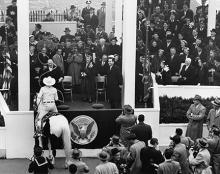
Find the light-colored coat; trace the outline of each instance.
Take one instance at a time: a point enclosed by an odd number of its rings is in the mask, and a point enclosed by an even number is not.
[[[206,149],[200,149],[199,152],[195,158],[193,157],[193,153],[190,153],[189,160],[190,165],[195,166],[195,168],[194,166],[195,172],[193,173],[198,174],[212,174],[212,172],[209,166],[211,156],[210,155],[209,151]]]
[[[64,74],[64,67],[63,56],[61,55],[56,54],[53,56],[53,60],[55,64],[59,67],[60,67],[61,70]]]
[[[207,123],[208,129],[211,129],[213,126],[214,125],[218,127],[219,129],[220,127],[220,113],[219,111],[217,115],[216,112],[216,110],[212,109],[209,111],[209,113],[207,119]]]
[[[206,109],[202,104],[198,104],[197,106],[194,104],[192,104],[188,110],[186,115],[189,120],[188,127],[187,125],[186,137],[190,137],[191,139],[195,141],[197,138],[201,138],[202,137],[203,129],[203,120],[205,115]]]

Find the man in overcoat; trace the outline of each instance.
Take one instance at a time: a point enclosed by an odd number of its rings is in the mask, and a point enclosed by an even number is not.
[[[202,137],[203,129],[203,120],[205,115],[206,109],[201,103],[201,96],[197,95],[196,94],[193,100],[193,103],[188,110],[186,114],[186,115],[189,120],[188,127],[187,125],[186,137],[190,137],[194,142],[197,138],[201,138]]]
[[[211,131],[211,130],[213,127],[214,126],[218,128],[220,128],[220,99],[218,98],[216,98],[213,102],[212,100],[213,107],[214,108],[210,110],[207,118],[207,126],[209,131]]]

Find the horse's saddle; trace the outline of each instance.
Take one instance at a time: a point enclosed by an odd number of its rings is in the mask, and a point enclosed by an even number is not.
[[[56,112],[48,112],[42,119],[42,123],[46,122],[50,117],[54,116],[61,115],[60,113]]]

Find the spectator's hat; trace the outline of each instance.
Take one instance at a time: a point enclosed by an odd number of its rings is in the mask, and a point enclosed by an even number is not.
[[[50,76],[47,76],[49,77],[45,77],[43,80],[43,83],[47,86],[52,86],[56,83],[55,79]]]
[[[131,133],[132,134],[130,134],[125,138],[128,140],[133,140],[137,139],[136,135]]]
[[[35,24],[36,27],[40,29],[42,28],[41,24]]]
[[[121,151],[117,148],[113,148],[111,151],[111,155],[114,156]]]
[[[92,3],[91,0],[87,0],[86,3],[87,4],[91,4]]]
[[[117,37],[114,37],[110,39],[112,40],[110,41],[115,40],[117,43]]]
[[[71,5],[70,9],[75,9],[77,7],[75,5]]]
[[[101,4],[102,6],[106,6],[106,2],[102,2]]]
[[[98,152],[98,158],[102,161],[107,161],[108,160],[110,156],[107,152],[103,151],[102,150],[99,154]]]
[[[69,171],[71,174],[76,173],[77,169],[77,166],[74,164],[70,164],[69,167]]]
[[[220,133],[220,129],[218,127],[214,127],[213,129],[212,127],[212,131],[215,135],[219,135]]]
[[[213,28],[211,31],[211,32],[215,32],[216,34],[216,29]]]
[[[208,143],[206,139],[202,138],[198,140],[198,144],[201,146],[199,147],[206,148],[208,147]]]
[[[72,31],[68,28],[70,27],[66,27],[64,31],[65,32],[69,31],[68,32]]]
[[[14,2],[17,2],[17,0],[12,0],[12,4]]]
[[[155,145],[155,144],[159,144],[158,139],[157,138],[153,138],[150,140],[150,144]]]
[[[192,99],[195,100],[201,101],[202,99],[200,95],[194,95],[196,96]]]
[[[108,58],[110,59],[114,59],[114,55],[109,55]]]
[[[119,140],[120,140],[119,136],[115,135],[114,135],[111,137],[111,141],[115,144],[119,144]]]
[[[129,114],[133,113],[133,108],[129,105],[124,105],[123,108],[124,112]]]
[[[215,100],[211,102],[213,105],[220,107],[220,99],[216,98]]]
[[[34,35],[29,35],[29,38],[34,37]]]
[[[76,159],[76,158],[80,158],[82,156],[82,152],[78,149],[77,148],[73,149],[72,153],[72,157]]]

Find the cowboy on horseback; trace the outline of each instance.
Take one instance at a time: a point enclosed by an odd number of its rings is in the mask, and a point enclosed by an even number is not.
[[[54,87],[53,86],[55,83],[56,82],[55,79],[50,76],[43,79],[43,84],[44,82],[45,86],[41,87],[40,91],[37,96],[38,114],[37,118],[36,119],[36,132],[38,136],[41,136],[42,134],[42,120],[47,113],[50,112],[58,112],[55,102],[56,101],[58,100],[58,96],[57,89]]]

